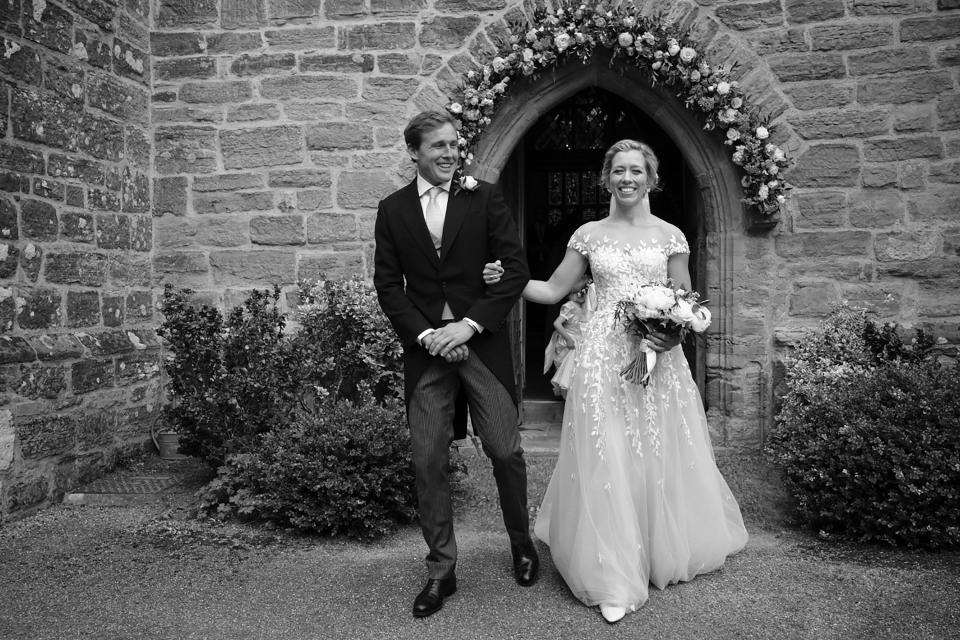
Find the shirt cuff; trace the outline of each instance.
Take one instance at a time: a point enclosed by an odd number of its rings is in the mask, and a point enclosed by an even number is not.
[[[469,318],[465,317],[462,320],[466,323],[479,335],[483,331],[483,327],[476,322]]]
[[[436,330],[432,328],[428,328],[422,332],[417,336],[417,343],[421,346],[423,346],[422,339]]]

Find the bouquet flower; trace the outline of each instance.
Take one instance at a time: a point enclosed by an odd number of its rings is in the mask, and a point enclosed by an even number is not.
[[[623,326],[627,333],[640,338],[639,354],[619,373],[628,381],[645,386],[649,383],[650,375],[656,363],[657,354],[645,340],[647,336],[656,331],[680,336],[682,341],[689,332],[702,333],[711,323],[711,313],[700,300],[697,292],[675,288],[668,283],[653,283],[641,286],[631,298],[618,301],[614,320]]]

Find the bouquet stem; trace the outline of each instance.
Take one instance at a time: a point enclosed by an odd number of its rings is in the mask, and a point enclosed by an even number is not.
[[[630,382],[636,384],[640,384],[645,387],[649,384],[650,376],[656,361],[657,354],[646,343],[642,343],[638,355],[625,367],[620,372],[621,377]]]

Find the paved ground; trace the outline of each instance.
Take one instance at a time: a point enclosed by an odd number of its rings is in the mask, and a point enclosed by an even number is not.
[[[459,481],[456,499],[460,589],[437,615],[418,621],[410,615],[411,600],[423,582],[423,544],[416,526],[404,526],[396,534],[372,544],[324,540],[260,526],[192,520],[192,493],[209,472],[191,460],[165,462],[153,457],[81,490],[69,502],[0,528],[0,638],[5,640],[93,638],[330,639],[502,639],[679,638],[873,639],[960,638],[960,553],[901,552],[833,543],[787,528],[783,497],[771,481],[771,471],[753,456],[719,451],[718,460],[741,504],[752,536],[747,548],[715,573],[653,593],[645,607],[613,627],[604,623],[598,613],[581,605],[567,592],[542,544],[542,579],[527,590],[514,584],[491,477],[483,458],[468,458],[469,473]],[[538,503],[555,460],[546,434],[539,449],[527,433],[531,503]]]

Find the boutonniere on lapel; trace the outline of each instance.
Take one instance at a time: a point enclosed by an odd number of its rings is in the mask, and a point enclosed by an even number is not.
[[[452,195],[455,196],[462,190],[469,191],[475,191],[479,186],[479,181],[472,176],[462,174],[462,169],[458,168],[453,176],[452,185]]]

